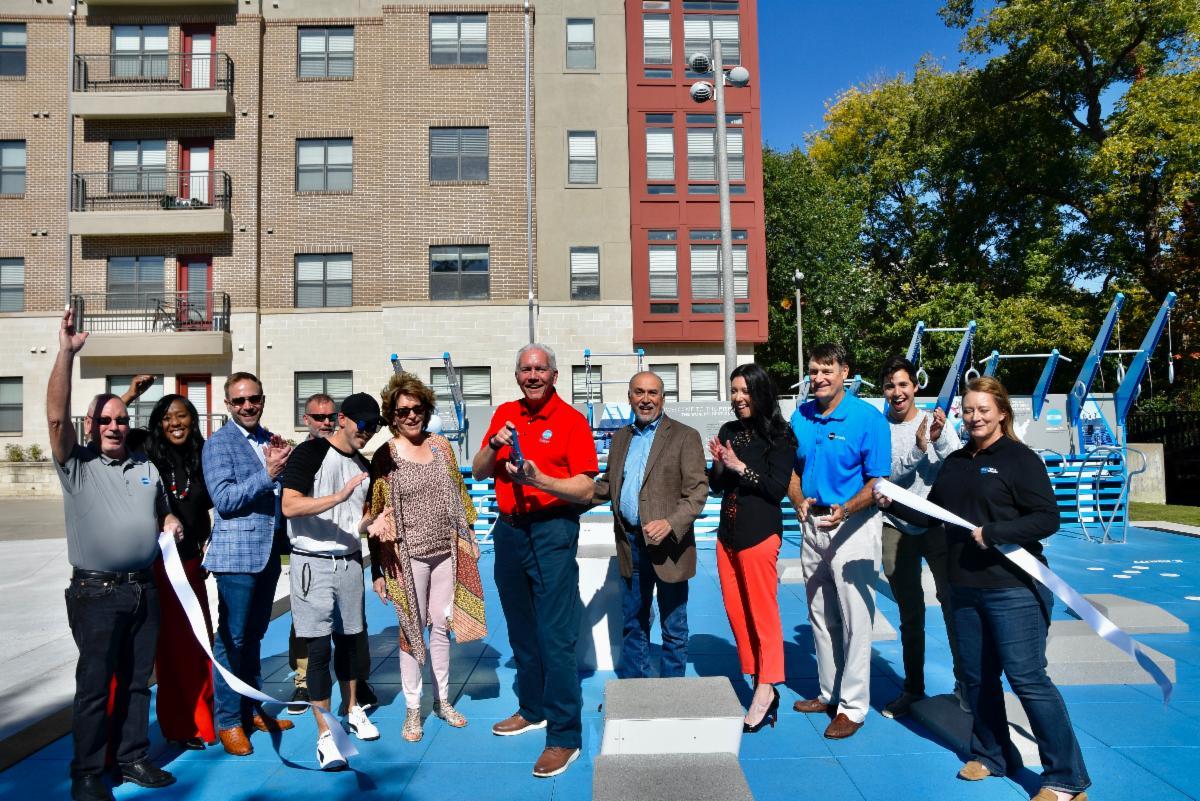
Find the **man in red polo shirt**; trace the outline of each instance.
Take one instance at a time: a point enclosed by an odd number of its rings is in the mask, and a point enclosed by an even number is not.
[[[493,530],[495,550],[495,580],[508,627],[509,638],[517,668],[518,712],[492,727],[495,735],[509,736],[547,728],[546,748],[535,764],[532,774],[544,778],[560,774],[579,756],[581,745],[581,693],[575,654],[582,607],[578,589],[577,550],[580,514],[590,503],[598,467],[592,434],[586,419],[559,397],[554,387],[558,376],[554,352],[543,344],[530,344],[518,351],[515,378],[525,397],[499,406],[471,466],[476,480],[494,477],[500,516]]]

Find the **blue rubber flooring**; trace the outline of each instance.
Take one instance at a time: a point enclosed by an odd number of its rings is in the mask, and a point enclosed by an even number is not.
[[[505,624],[491,580],[491,547],[485,547],[481,566],[487,594],[490,635],[487,641],[453,646],[451,698],[471,723],[457,731],[430,716],[423,741],[410,745],[398,736],[405,711],[399,683],[395,619],[390,608],[368,596],[368,620],[373,656],[372,683],[382,702],[370,715],[384,735],[376,742],[360,743],[350,771],[322,774],[315,764],[315,724],[310,716],[292,717],[298,727],[275,739],[256,733],[253,756],[234,759],[219,749],[181,753],[165,744],[152,723],[153,757],[177,775],[177,785],[160,791],[124,786],[115,789],[117,799],[248,801],[285,798],[521,801],[590,799],[592,768],[602,737],[603,684],[614,676],[603,672],[582,675],[584,754],[562,777],[538,781],[529,772],[544,742],[540,733],[514,738],[492,737],[489,725],[515,711],[514,669]],[[742,740],[741,763],[756,800],[767,801],[819,798],[825,801],[985,800],[1029,798],[1039,786],[1036,772],[969,785],[954,778],[962,759],[914,721],[890,721],[874,712],[856,737],[835,743],[820,736],[825,719],[791,712],[792,701],[816,693],[816,672],[802,586],[780,587],[787,671],[778,726]],[[1143,635],[1138,639],[1176,659],[1178,682],[1172,706],[1164,707],[1154,684],[1062,687],[1094,785],[1088,797],[1097,801],[1200,799],[1200,635]],[[1114,593],[1158,604],[1200,630],[1200,539],[1133,529],[1126,544],[1099,545],[1066,531],[1047,542],[1051,567],[1082,593]],[[749,699],[719,595],[712,542],[700,544],[700,572],[692,584],[689,611],[691,633],[689,675],[729,675],[744,703]],[[70,741],[65,737],[0,774],[0,799],[67,798]],[[288,617],[273,621],[264,642],[266,690],[280,699],[290,697],[292,687],[286,657]],[[940,610],[931,607],[927,614],[927,683],[930,693],[950,692],[953,682]],[[899,692],[901,651],[899,641],[875,643],[871,703],[877,710]],[[879,611],[897,626],[896,606],[885,591],[879,593]],[[799,555],[795,541],[784,544],[784,558]],[[428,715],[431,701],[428,680],[423,708]],[[1054,618],[1067,617],[1059,605]]]

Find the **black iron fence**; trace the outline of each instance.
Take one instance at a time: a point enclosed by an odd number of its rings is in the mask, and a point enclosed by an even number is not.
[[[148,290],[131,291],[83,293],[73,295],[72,304],[76,320],[81,322],[80,330],[103,333],[142,333],[198,331],[229,331],[230,299],[226,292],[195,291],[167,292]]]
[[[1161,443],[1163,447],[1167,502],[1171,504],[1200,505],[1200,492],[1196,491],[1200,484],[1200,411],[1167,411],[1163,412],[1137,412],[1128,416],[1126,423],[1126,434],[1129,442]]]
[[[182,211],[196,209],[220,208],[230,211],[232,189],[230,176],[225,171],[205,170],[117,169],[101,172],[74,173],[72,177],[71,209],[76,212],[95,211],[155,210]]]
[[[233,63],[226,53],[173,53],[151,52],[127,53],[116,52],[104,54],[83,54],[74,56],[73,90],[77,92],[189,90],[205,90],[220,89],[231,91],[233,87]]]

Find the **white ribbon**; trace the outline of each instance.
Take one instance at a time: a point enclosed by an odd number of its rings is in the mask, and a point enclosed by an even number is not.
[[[241,695],[263,703],[280,703],[276,699],[247,684],[219,663],[213,655],[202,610],[179,557],[174,536],[164,532],[159,535],[159,547],[163,554],[165,570],[173,590],[183,609],[195,638],[212,663],[213,667],[218,670],[230,688]],[[319,713],[331,732],[334,745],[343,757],[355,756],[359,753],[346,734],[341,724],[332,713],[310,702],[288,702],[289,705],[300,704],[311,706]]]
[[[1012,544],[996,546],[996,549],[1017,566],[1043,584],[1105,640],[1119,648],[1131,657],[1155,680],[1162,692],[1164,704],[1168,704],[1173,690],[1173,684],[1161,669],[1129,635],[1096,609],[1091,603],[1024,548]],[[893,500],[935,519],[973,531],[977,526],[927,500],[884,479],[875,482],[879,492]]]

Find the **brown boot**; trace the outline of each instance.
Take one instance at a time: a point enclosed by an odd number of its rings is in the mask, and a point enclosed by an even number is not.
[[[245,756],[253,753],[253,748],[242,727],[238,726],[219,730],[219,739],[227,753],[236,756]]]
[[[291,720],[273,718],[263,713],[259,713],[254,715],[251,721],[254,728],[262,732],[279,732],[294,728],[294,724]]]

